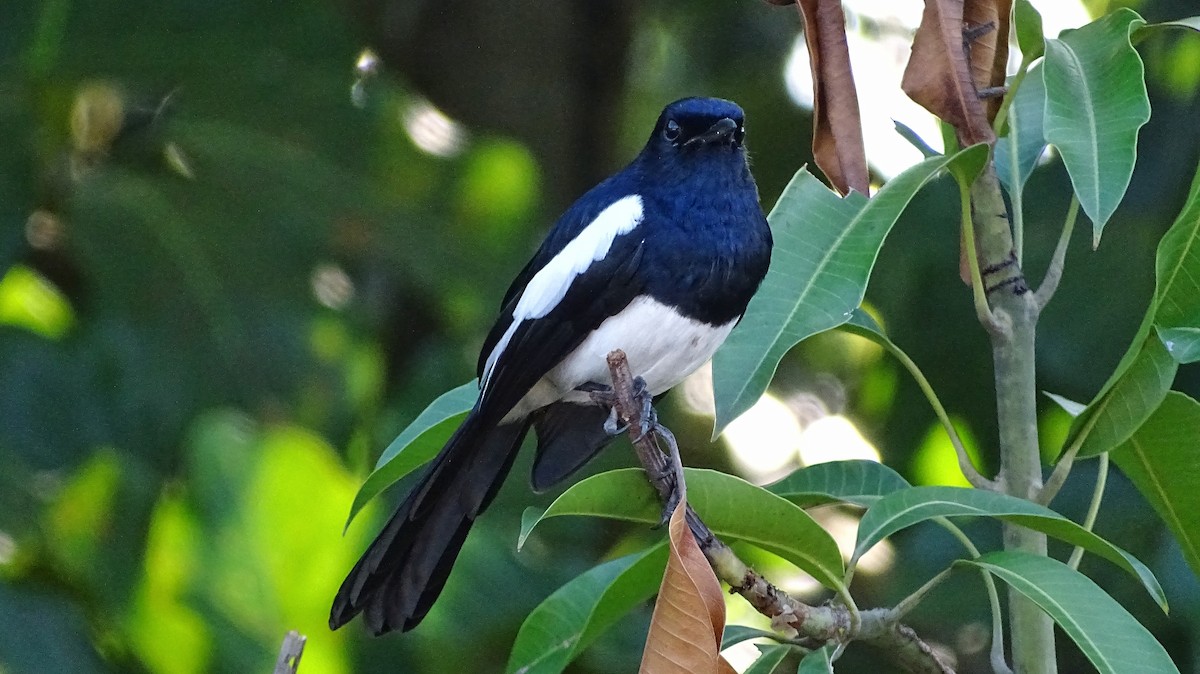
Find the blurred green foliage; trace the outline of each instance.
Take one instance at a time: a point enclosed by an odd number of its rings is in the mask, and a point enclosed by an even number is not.
[[[557,586],[654,532],[587,521],[547,525],[519,554],[514,550],[520,510],[550,503],[515,476],[472,536],[441,600],[417,633],[370,641],[355,625],[333,634],[324,625],[332,594],[385,513],[376,505],[340,536],[354,493],[383,447],[436,395],[473,376],[476,353],[506,285],[568,199],[635,153],[660,105],[682,94],[703,93],[733,98],[747,109],[755,171],[767,206],[808,156],[809,115],[788,100],[780,73],[799,26],[795,11],[755,2],[607,3],[612,16],[579,23],[572,34],[540,42],[537,3],[528,3],[518,38],[539,59],[555,63],[561,43],[601,43],[595,25],[633,26],[617,61],[580,77],[597,98],[568,101],[554,80],[539,82],[544,94],[516,100],[524,125],[480,104],[484,85],[464,75],[463,93],[416,90],[422,74],[401,58],[365,84],[365,106],[351,101],[355,61],[364,45],[413,47],[420,35],[390,35],[363,16],[434,14],[469,47],[497,38],[463,6],[393,2],[9,0],[0,23],[0,501],[0,672],[267,672],[287,628],[309,635],[301,672],[500,671],[523,617]],[[1043,388],[1083,401],[1097,390],[1125,348],[1153,286],[1153,247],[1177,210],[1200,149],[1195,43],[1165,34],[1142,44],[1154,106],[1130,192],[1095,253],[1077,233],[1062,286],[1039,335]],[[995,461],[990,356],[958,274],[954,189],[948,182],[920,195],[886,244],[868,292],[893,337],[921,365],[986,462]],[[853,338],[835,335],[808,342],[785,358],[774,391],[824,390],[832,408],[849,414],[892,466],[916,482],[938,482],[951,462],[920,391],[888,358],[854,357]],[[1173,602],[1169,620],[1133,589],[1113,592],[1167,644],[1181,668],[1200,661],[1200,594],[1176,547],[1127,481],[1113,477],[1100,533],[1152,564]],[[919,529],[897,539],[897,563],[888,573],[862,580],[864,605],[890,604],[946,563],[952,548],[940,530]],[[1026,191],[1028,268],[1043,269],[1067,203],[1066,173],[1054,162],[1036,172]],[[964,626],[986,615],[981,588],[963,575],[913,613],[914,628],[954,646]],[[455,153],[432,155],[415,145],[403,120],[427,98],[459,101],[468,128]],[[642,611],[596,642],[571,671],[625,671],[635,667],[647,614]],[[729,468],[728,456],[706,444],[710,420],[674,406],[665,412],[694,465]],[[555,154],[557,136],[507,134],[529,126],[612,139],[605,154]],[[1177,18],[1190,9],[1184,0],[1146,0],[1137,7],[1150,21]],[[1069,516],[1083,511],[1092,484],[1082,477],[1068,483],[1059,506]],[[982,671],[987,655],[962,647],[959,671]],[[1119,572],[1097,566],[1095,575],[1105,587],[1124,588]],[[1062,412],[1046,400],[1044,425],[1066,431]],[[601,122],[579,115],[591,105],[623,112]],[[630,463],[619,448],[599,459],[597,469]],[[1196,372],[1184,367],[1176,387],[1197,394]],[[871,654],[849,653],[846,667],[866,666]]]

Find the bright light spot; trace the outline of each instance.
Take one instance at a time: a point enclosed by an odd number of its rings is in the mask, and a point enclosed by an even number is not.
[[[691,412],[702,415],[715,416],[715,404],[713,392],[711,362],[703,365],[684,380],[678,389],[681,401]]]
[[[973,655],[981,652],[991,644],[991,629],[981,621],[971,621],[961,626],[955,634],[955,650],[965,655]]]
[[[754,481],[762,484],[781,476],[795,467],[796,455],[802,433],[800,422],[788,405],[769,394],[764,394],[757,403],[727,426],[723,434],[732,452],[734,460],[744,474]]]
[[[761,653],[754,644],[754,640],[746,640],[738,643],[720,652],[723,658],[732,666],[734,670],[740,673],[747,671],[750,667],[761,655]]]
[[[19,264],[11,267],[0,279],[0,325],[13,325],[22,327],[48,338],[55,339],[64,336],[74,323],[74,312],[68,300],[57,287],[32,268]]]
[[[840,415],[831,415],[814,420],[804,428],[799,444],[799,454],[802,465],[812,465],[831,461],[850,460],[864,460],[880,462],[880,455],[876,448],[865,439],[850,420]]]
[[[355,289],[352,281],[343,269],[333,263],[323,263],[317,265],[314,269],[310,280],[313,293],[318,302],[325,306],[335,310],[344,308],[353,297]]]
[[[412,103],[402,114],[402,122],[406,131],[417,148],[429,154],[442,157],[450,157],[458,154],[465,148],[466,134],[462,127],[426,101],[419,100]]]
[[[52,250],[61,246],[66,236],[65,228],[57,215],[50,211],[41,209],[33,211],[26,222],[25,231],[26,239],[31,247],[40,250]]]
[[[912,39],[922,17],[923,3],[918,0],[847,0],[843,4],[847,17],[847,42],[858,96],[866,154],[873,169],[887,179],[923,159],[922,154],[895,131],[893,120],[904,123],[936,151],[942,147],[940,128],[935,117],[905,96],[900,85],[911,50]],[[797,104],[809,109],[813,108],[813,85],[807,48],[802,35],[797,40],[784,68],[785,84],[790,96]],[[1081,26],[1091,19],[1080,0],[1033,0],[1042,15],[1045,34],[1054,38],[1062,29]],[[1010,70],[1020,62],[1010,58]]]
[[[857,541],[859,522],[857,518],[840,509],[821,509],[812,513],[818,522],[835,540],[844,559],[848,560],[852,557]],[[857,566],[858,573],[869,575],[883,573],[891,567],[895,559],[895,551],[890,541],[884,540],[874,546],[859,559]]]
[[[0,565],[6,565],[12,562],[15,556],[17,548],[15,541],[7,532],[0,531]]]
[[[355,80],[351,88],[351,99],[353,104],[360,109],[366,107],[367,101],[366,84],[376,76],[380,68],[381,63],[377,55],[370,48],[364,48],[357,59],[355,66]]]

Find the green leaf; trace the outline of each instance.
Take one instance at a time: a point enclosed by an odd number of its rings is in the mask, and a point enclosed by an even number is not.
[[[1169,393],[1161,405],[1141,427],[1124,443],[1112,452],[1112,458],[1137,487],[1167,525],[1179,543],[1185,558],[1195,573],[1200,574],[1200,445],[1200,404],[1182,393],[1174,392]]]
[[[436,399],[390,443],[377,462],[376,467],[363,484],[356,495],[346,522],[346,529],[366,503],[390,486],[429,461],[434,457],[461,423],[466,414],[474,405],[479,391],[477,382],[473,380],[443,394]]]
[[[919,163],[892,179],[869,200],[855,192],[841,199],[803,168],[787,186],[769,217],[775,241],[769,272],[742,320],[713,359],[713,369],[716,416],[714,436],[761,397],[784,354],[803,339],[846,322],[863,297],[871,269],[886,235],[917,191],[943,169],[986,160],[987,146],[979,145],[949,157],[938,156]]]
[[[1191,327],[1173,328],[1165,328],[1159,327],[1156,332],[1170,355],[1177,363],[1182,364],[1192,363],[1200,360],[1200,328]]]
[[[940,153],[935,150],[915,131],[912,128],[901,122],[893,119],[894,128],[899,135],[907,141],[923,155],[925,159],[941,155]]]
[[[657,592],[666,563],[667,549],[665,541],[646,550],[610,561],[593,568],[559,588],[529,614],[518,632],[506,669],[509,674],[555,674],[562,671],[600,635],[631,609],[650,598]]]
[[[867,511],[860,522],[858,540],[851,562],[851,566],[875,544],[902,529],[935,517],[981,516],[996,518],[1032,529],[1081,547],[1110,561],[1136,577],[1165,612],[1167,605],[1165,595],[1151,571],[1136,558],[1072,521],[1041,505],[1009,495],[968,488],[929,486],[914,487],[885,496]]]
[[[1200,15],[1177,20],[1151,24],[1143,27],[1141,30],[1160,28],[1183,28],[1190,29],[1194,31],[1200,31]]]
[[[1169,328],[1200,326],[1200,167],[1198,167],[1184,205],[1171,227],[1159,242],[1156,258],[1156,296],[1155,324]]]
[[[798,669],[798,674],[833,674],[832,657],[835,647],[831,644],[810,652],[803,659]]]
[[[1087,409],[1086,405],[1069,399],[1061,395],[1043,391],[1043,394],[1057,404],[1072,417],[1077,417]]]
[[[842,577],[844,568],[841,555],[833,538],[802,509],[785,499],[736,477],[712,470],[685,469],[688,502],[716,535],[726,539],[737,539],[757,546],[775,554],[794,564],[828,588],[843,591]],[[522,543],[539,523],[551,517],[570,515],[594,516],[657,525],[662,517],[660,505],[642,470],[633,468],[616,470],[592,476],[573,485],[553,502],[539,517],[524,517],[520,539]]]
[[[868,507],[886,495],[910,486],[906,480],[892,469],[878,462],[863,460],[847,460],[822,463],[799,469],[765,488],[770,491],[802,507],[835,502],[844,502],[864,507]]]
[[[1120,378],[1116,380],[1111,389],[1074,421],[1068,444],[1090,423],[1093,427],[1080,448],[1078,457],[1094,456],[1112,449],[1123,442],[1144,422],[1163,400],[1173,381],[1177,364],[1157,335],[1149,334],[1143,342],[1141,349]]]
[[[1010,105],[1008,121],[1008,134],[997,140],[994,154],[997,176],[1010,195],[1022,190],[1046,147],[1043,125],[1046,91],[1041,63],[1031,68],[1019,87]]]
[[[1051,558],[1019,552],[993,552],[973,560],[958,560],[956,565],[968,565],[985,569],[1008,584],[1042,608],[1081,649],[1101,674],[1126,674],[1136,671],[1140,674],[1173,673],[1178,674],[1178,670],[1160,643],[1116,601],[1084,575]]]
[[[1045,45],[1043,24],[1041,15],[1029,0],[1016,0],[1014,7],[1014,24],[1018,45],[1022,53],[1022,58],[1027,62],[1031,62],[1044,53]]]
[[[767,645],[765,646],[759,646],[760,654],[758,658],[745,670],[743,674],[771,674],[787,655],[790,649],[788,646],[780,645]]]
[[[723,651],[731,646],[751,639],[766,638],[781,642],[787,638],[776,633],[741,625],[727,625],[724,631],[720,648]]]
[[[1059,38],[1045,40],[1044,80],[1047,94],[1044,127],[1045,139],[1058,148],[1082,207],[1093,222],[1093,245],[1098,246],[1103,228],[1121,200],[1128,186],[1135,160],[1138,131],[1149,120],[1150,110],[1142,60],[1130,42],[1130,33],[1146,23],[1137,13],[1127,8],[1120,9],[1078,29],[1063,31]]]

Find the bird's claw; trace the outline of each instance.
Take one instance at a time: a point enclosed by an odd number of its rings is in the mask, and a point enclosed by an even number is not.
[[[604,431],[610,436],[616,436],[628,430],[629,424],[621,424],[616,406],[610,408],[610,412],[608,417],[603,424]]]

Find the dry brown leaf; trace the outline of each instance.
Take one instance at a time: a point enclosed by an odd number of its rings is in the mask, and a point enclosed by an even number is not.
[[[965,146],[981,142],[994,142],[995,138],[984,103],[979,97],[964,44],[964,0],[927,0],[923,17],[914,39],[911,55],[903,77],[902,88],[909,97],[955,128],[961,144]],[[1001,37],[999,30],[992,31],[972,44],[972,51],[979,51],[980,71],[989,73],[989,79],[979,87],[992,86],[990,76],[1000,51],[1007,52],[1007,12]],[[989,16],[985,5],[993,5],[996,13],[1003,0],[971,0],[971,19]],[[1002,50],[997,48],[1002,36],[1004,46]],[[992,44],[990,51],[986,46],[989,40]]]
[[[971,43],[969,54],[970,69],[974,83],[979,90],[1004,86],[1008,56],[1010,21],[1013,0],[967,0],[962,11],[965,25],[971,27],[992,24],[996,28],[981,35]],[[1003,96],[996,95],[986,99],[984,103],[989,124],[994,120]]]
[[[645,674],[725,674],[733,669],[718,655],[725,619],[724,597],[719,583],[694,538],[685,520],[686,503],[681,502],[671,517],[669,528],[670,553],[667,566],[655,606],[639,672]]]
[[[815,161],[840,193],[845,194],[852,190],[868,195],[869,182],[858,102],[849,57],[845,31],[845,20],[840,0],[797,0],[805,25],[805,34],[814,85],[814,119],[813,152]]]

